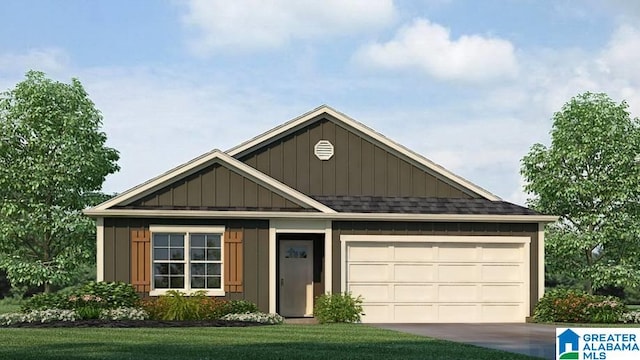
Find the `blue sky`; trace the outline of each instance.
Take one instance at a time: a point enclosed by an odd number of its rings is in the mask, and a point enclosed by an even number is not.
[[[107,178],[103,191],[121,192],[215,147],[224,150],[325,103],[507,200],[524,204],[519,161],[535,142],[548,143],[552,115],[573,96],[585,91],[606,92],[617,101],[627,100],[635,117],[640,111],[640,1],[451,0],[234,0],[153,1],[149,0],[55,1],[4,0],[0,17],[0,89],[11,89],[29,69],[41,70],[54,79],[65,81],[77,76],[103,114],[109,145],[121,151],[121,171]]]

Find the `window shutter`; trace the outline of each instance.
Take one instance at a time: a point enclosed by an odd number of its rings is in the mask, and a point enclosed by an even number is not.
[[[225,292],[235,293],[239,293],[243,292],[243,231],[226,231],[224,235],[224,250],[225,254],[224,261],[224,269],[225,277],[224,284]]]
[[[150,249],[151,241],[149,229],[131,229],[131,283],[137,291],[141,293],[150,291],[150,264],[151,258]]]

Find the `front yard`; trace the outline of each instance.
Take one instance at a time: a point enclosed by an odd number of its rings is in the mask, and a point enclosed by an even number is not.
[[[396,359],[533,359],[530,357],[444,341],[404,334],[357,324],[335,324],[331,325],[285,325],[242,328],[150,328],[124,329],[86,328],[53,328],[43,329],[0,328],[0,359],[7,359],[218,359]]]

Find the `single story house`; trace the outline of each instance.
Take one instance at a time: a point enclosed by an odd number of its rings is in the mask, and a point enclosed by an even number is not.
[[[148,181],[84,212],[97,220],[97,280],[131,282],[139,292],[153,297],[174,289],[186,292],[204,290],[211,296],[253,301],[263,312],[277,312],[286,317],[312,316],[315,297],[327,292],[349,292],[364,297],[364,322],[525,322],[544,290],[544,224],[557,219],[505,201],[328,106],[321,106],[227,151],[213,150]]]

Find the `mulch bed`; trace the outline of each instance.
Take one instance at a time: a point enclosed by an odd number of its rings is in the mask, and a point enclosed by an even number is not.
[[[268,325],[253,322],[214,320],[182,321],[141,320],[100,320],[97,319],[93,320],[61,321],[56,321],[44,323],[18,323],[1,327],[24,328],[156,328],[179,327],[244,327]]]

